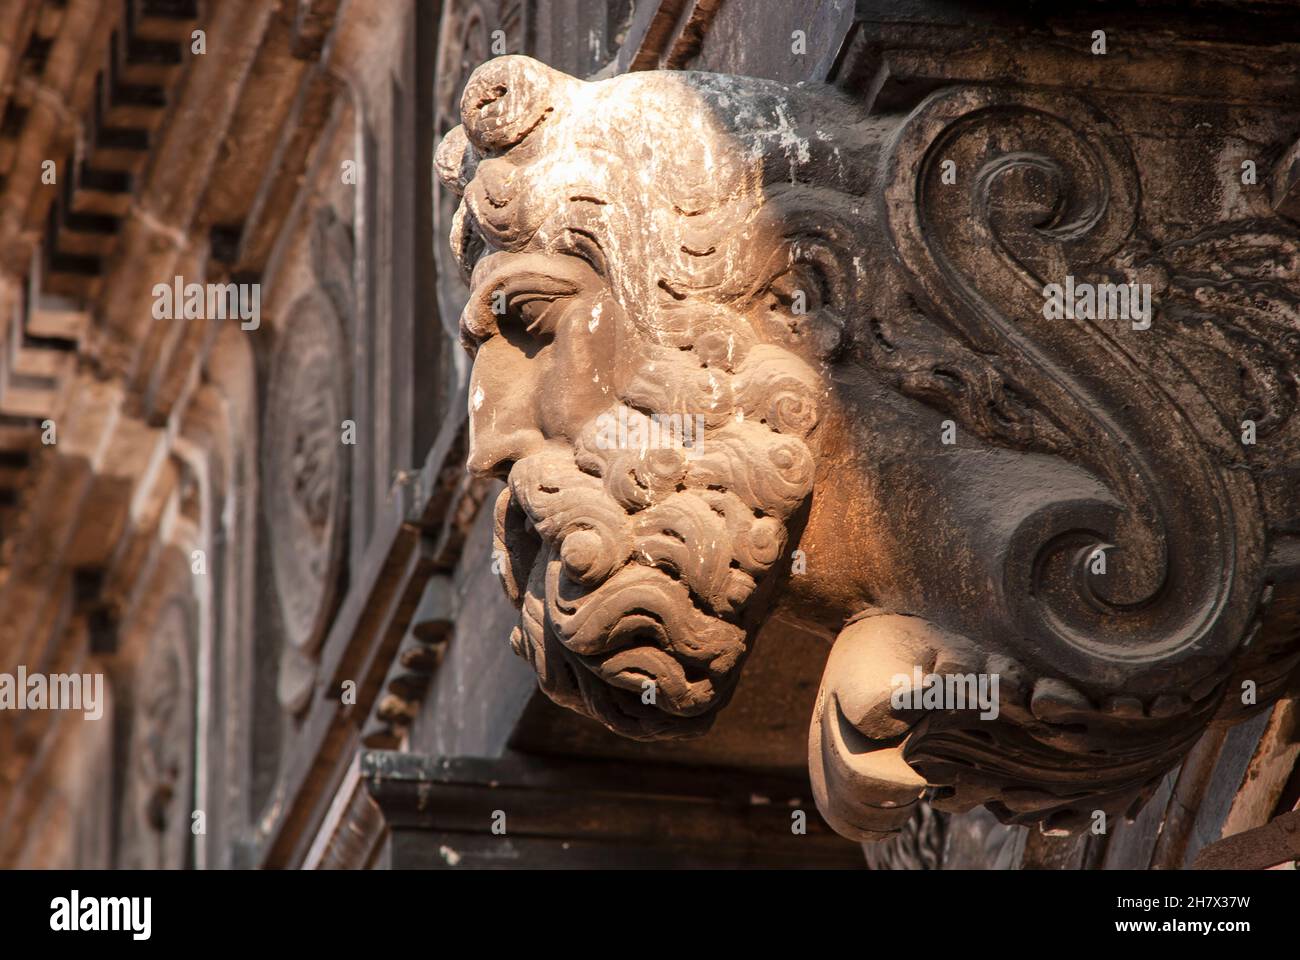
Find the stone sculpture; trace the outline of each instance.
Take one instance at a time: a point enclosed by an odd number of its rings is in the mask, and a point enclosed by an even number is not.
[[[987,807],[1003,821],[1077,830],[1096,814],[1135,810],[1212,722],[1228,722],[1281,696],[1300,655],[1294,614],[1271,619],[1278,517],[1290,509],[1270,479],[1300,458],[1295,372],[1300,354],[1300,231],[1267,208],[1190,223],[1167,217],[1142,175],[1131,139],[1098,106],[1072,95],[964,85],[941,88],[906,114],[877,114],[833,89],[713,74],[653,70],[585,83],[518,55],[479,66],[464,89],[462,120],[437,149],[436,175],[461,197],[450,240],[472,290],[459,329],[471,356],[469,469],[507,480],[494,514],[504,588],[521,613],[511,641],[552,699],[633,738],[698,736],[728,701],[758,629],[777,611],[834,641],[810,729],[810,774],[821,813],[844,836],[877,840],[898,831],[926,792],[939,810]],[[917,674],[996,681],[996,716],[944,702],[936,710],[896,696]],[[1117,315],[1119,289],[1143,291],[1154,309]],[[1082,298],[1065,315],[1047,306],[1066,284]]]

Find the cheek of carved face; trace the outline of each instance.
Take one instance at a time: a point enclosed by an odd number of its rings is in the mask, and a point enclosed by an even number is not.
[[[476,285],[476,298],[466,310],[491,311],[491,317],[480,317],[464,325],[491,332],[478,339],[469,389],[470,441],[469,468],[477,473],[504,476],[512,464],[544,448],[549,441],[572,445],[586,423],[611,402],[615,317],[613,302],[588,278],[589,284],[571,292],[531,288],[528,275],[502,278],[499,271]]]

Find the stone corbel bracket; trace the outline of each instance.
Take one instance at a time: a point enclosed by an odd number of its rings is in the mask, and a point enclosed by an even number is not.
[[[1004,821],[1066,831],[1086,827],[1097,813],[1133,813],[1212,722],[1236,720],[1281,695],[1300,655],[1293,619],[1269,620],[1271,604],[1294,602],[1276,575],[1300,506],[1283,481],[1300,467],[1295,300],[1300,233],[1274,212],[1266,192],[1214,186],[1220,209],[1159,185],[1158,170],[1196,161],[1203,146],[1163,137],[1195,112],[1049,90],[952,83],[898,112],[877,115],[831,89],[712,74],[649,71],[586,84],[523,57],[498,57],[475,70],[435,162],[440,179],[462,198],[452,223],[452,249],[471,286],[459,330],[471,357],[469,468],[508,481],[495,510],[503,583],[522,615],[511,641],[555,701],[641,740],[702,735],[728,700],[748,651],[774,611],[835,638],[810,731],[810,770],[820,811],[845,836],[879,840],[898,831],[925,792],[940,810],[986,806]],[[1134,315],[1055,314],[1045,307],[1052,284],[1134,291]],[[900,680],[919,674],[996,685],[992,705],[899,700]],[[661,443],[636,425],[673,418],[700,418],[690,443]]]

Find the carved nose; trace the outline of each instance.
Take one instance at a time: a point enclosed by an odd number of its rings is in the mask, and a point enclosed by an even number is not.
[[[545,439],[539,430],[531,428],[516,429],[506,432],[495,428],[488,430],[477,430],[471,416],[469,450],[467,460],[467,469],[476,476],[506,479],[516,462],[541,451],[545,445]]]

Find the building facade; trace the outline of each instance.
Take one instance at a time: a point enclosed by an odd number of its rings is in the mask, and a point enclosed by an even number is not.
[[[1300,852],[1258,840],[1300,803],[1295,669],[1300,660],[1300,313],[1300,27],[1287,3],[1029,5],[1014,13],[986,4],[725,0],[0,0],[0,310],[7,319],[0,370],[0,671],[103,676],[102,709],[0,712],[0,863],[8,867],[319,868],[677,866],[1184,868],[1208,851],[1236,865],[1292,864]],[[1004,743],[974,769],[1025,768],[963,812],[944,808],[941,773],[884,843],[846,838],[809,775],[809,729],[834,639],[792,601],[755,624],[743,676],[706,734],[688,739],[629,738],[554,702],[509,642],[519,616],[500,586],[503,558],[493,535],[501,479],[467,473],[475,397],[460,324],[471,290],[450,245],[460,199],[435,178],[435,150],[466,120],[461,99],[476,67],[519,53],[580,80],[686,70],[773,80],[755,98],[827,97],[806,124],[850,157],[873,135],[909,162],[879,199],[891,226],[922,209],[914,237],[889,226],[900,273],[894,309],[956,317],[980,296],[1011,317],[999,248],[1032,273],[1091,257],[1113,282],[1155,283],[1161,351],[1092,374],[1073,345],[1058,351],[1098,398],[1080,406],[1106,428],[1074,432],[1050,381],[1052,346],[976,343],[901,364],[887,325],[870,366],[893,393],[985,448],[1079,461],[1125,500],[1128,477],[1184,471],[1171,423],[1207,419],[1261,431],[1244,449],[1212,437],[1212,494],[1158,479],[1152,500],[1185,507],[1147,555],[1187,562],[1166,584],[1210,582],[1223,617],[1191,653],[1216,661],[1205,696],[1180,689],[1183,666],[1151,653],[1147,693],[1109,697],[1097,744],[1054,743],[1071,765],[1088,752],[1139,765],[1122,751],[1177,693],[1159,753],[1125,781],[1124,804],[1065,823],[1030,795],[1049,778]],[[907,521],[908,587],[967,576],[955,555],[1002,556],[982,533],[958,548],[919,516]],[[934,200],[946,174],[930,143],[952,143],[956,183],[975,178],[994,207],[1008,190],[1021,213],[973,235],[951,221],[962,201]],[[1134,378],[1147,377],[1180,407],[1092,463],[1089,452],[1137,405]],[[881,454],[946,490],[957,482],[893,439]],[[692,147],[685,122],[680,135],[646,133],[644,168]],[[1035,686],[1033,717],[1074,709],[1070,696]],[[986,278],[947,302],[938,282],[958,274]],[[1126,683],[1078,653],[1099,687]],[[1134,444],[1150,456],[1107,472]],[[935,620],[959,622],[957,609],[935,600]],[[624,156],[613,174],[633,180],[641,166]],[[1249,516],[1220,536],[1216,516]],[[531,387],[566,395],[568,380]]]

